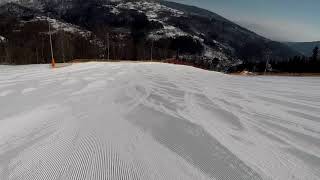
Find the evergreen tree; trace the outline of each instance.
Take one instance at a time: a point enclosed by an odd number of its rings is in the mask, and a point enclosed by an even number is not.
[[[318,59],[319,52],[319,48],[317,45],[313,50],[312,60],[315,61]]]

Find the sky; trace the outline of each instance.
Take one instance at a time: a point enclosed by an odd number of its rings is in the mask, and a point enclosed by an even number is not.
[[[210,10],[259,34],[273,40],[280,41],[294,41],[298,42],[315,41],[320,41],[320,0],[171,0],[173,1],[186,4],[195,5]]]

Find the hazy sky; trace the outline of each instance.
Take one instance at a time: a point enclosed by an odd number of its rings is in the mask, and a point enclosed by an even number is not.
[[[210,10],[223,16],[233,21],[270,39],[281,41],[313,41],[320,40],[320,0],[172,0],[177,2],[194,5]]]

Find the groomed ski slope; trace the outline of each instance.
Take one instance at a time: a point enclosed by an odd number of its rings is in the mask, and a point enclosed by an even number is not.
[[[320,180],[320,77],[245,77],[225,75],[220,73],[206,71],[190,67],[156,63],[99,63],[93,62],[74,65],[57,69],[51,69],[46,65],[0,66],[0,180],[54,180],[59,179],[118,180],[198,180],[205,179],[228,180],[270,179],[281,180]]]

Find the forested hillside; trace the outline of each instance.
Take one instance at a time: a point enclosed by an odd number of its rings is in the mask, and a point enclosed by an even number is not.
[[[2,3],[0,7],[0,36],[4,37],[0,44],[0,62],[12,64],[46,63],[50,61],[50,53],[48,24],[52,29],[53,48],[55,57],[58,62],[69,61],[75,59],[151,60],[182,59],[199,62],[211,69],[225,71],[244,62],[257,62],[266,61],[266,52],[270,52],[271,58],[276,61],[282,61],[300,54],[283,44],[269,40],[241,27],[214,13],[200,8],[164,1],[147,1],[141,0],[137,1],[123,0],[118,1],[108,0],[91,0],[49,1],[45,0],[31,1],[17,1]]]

